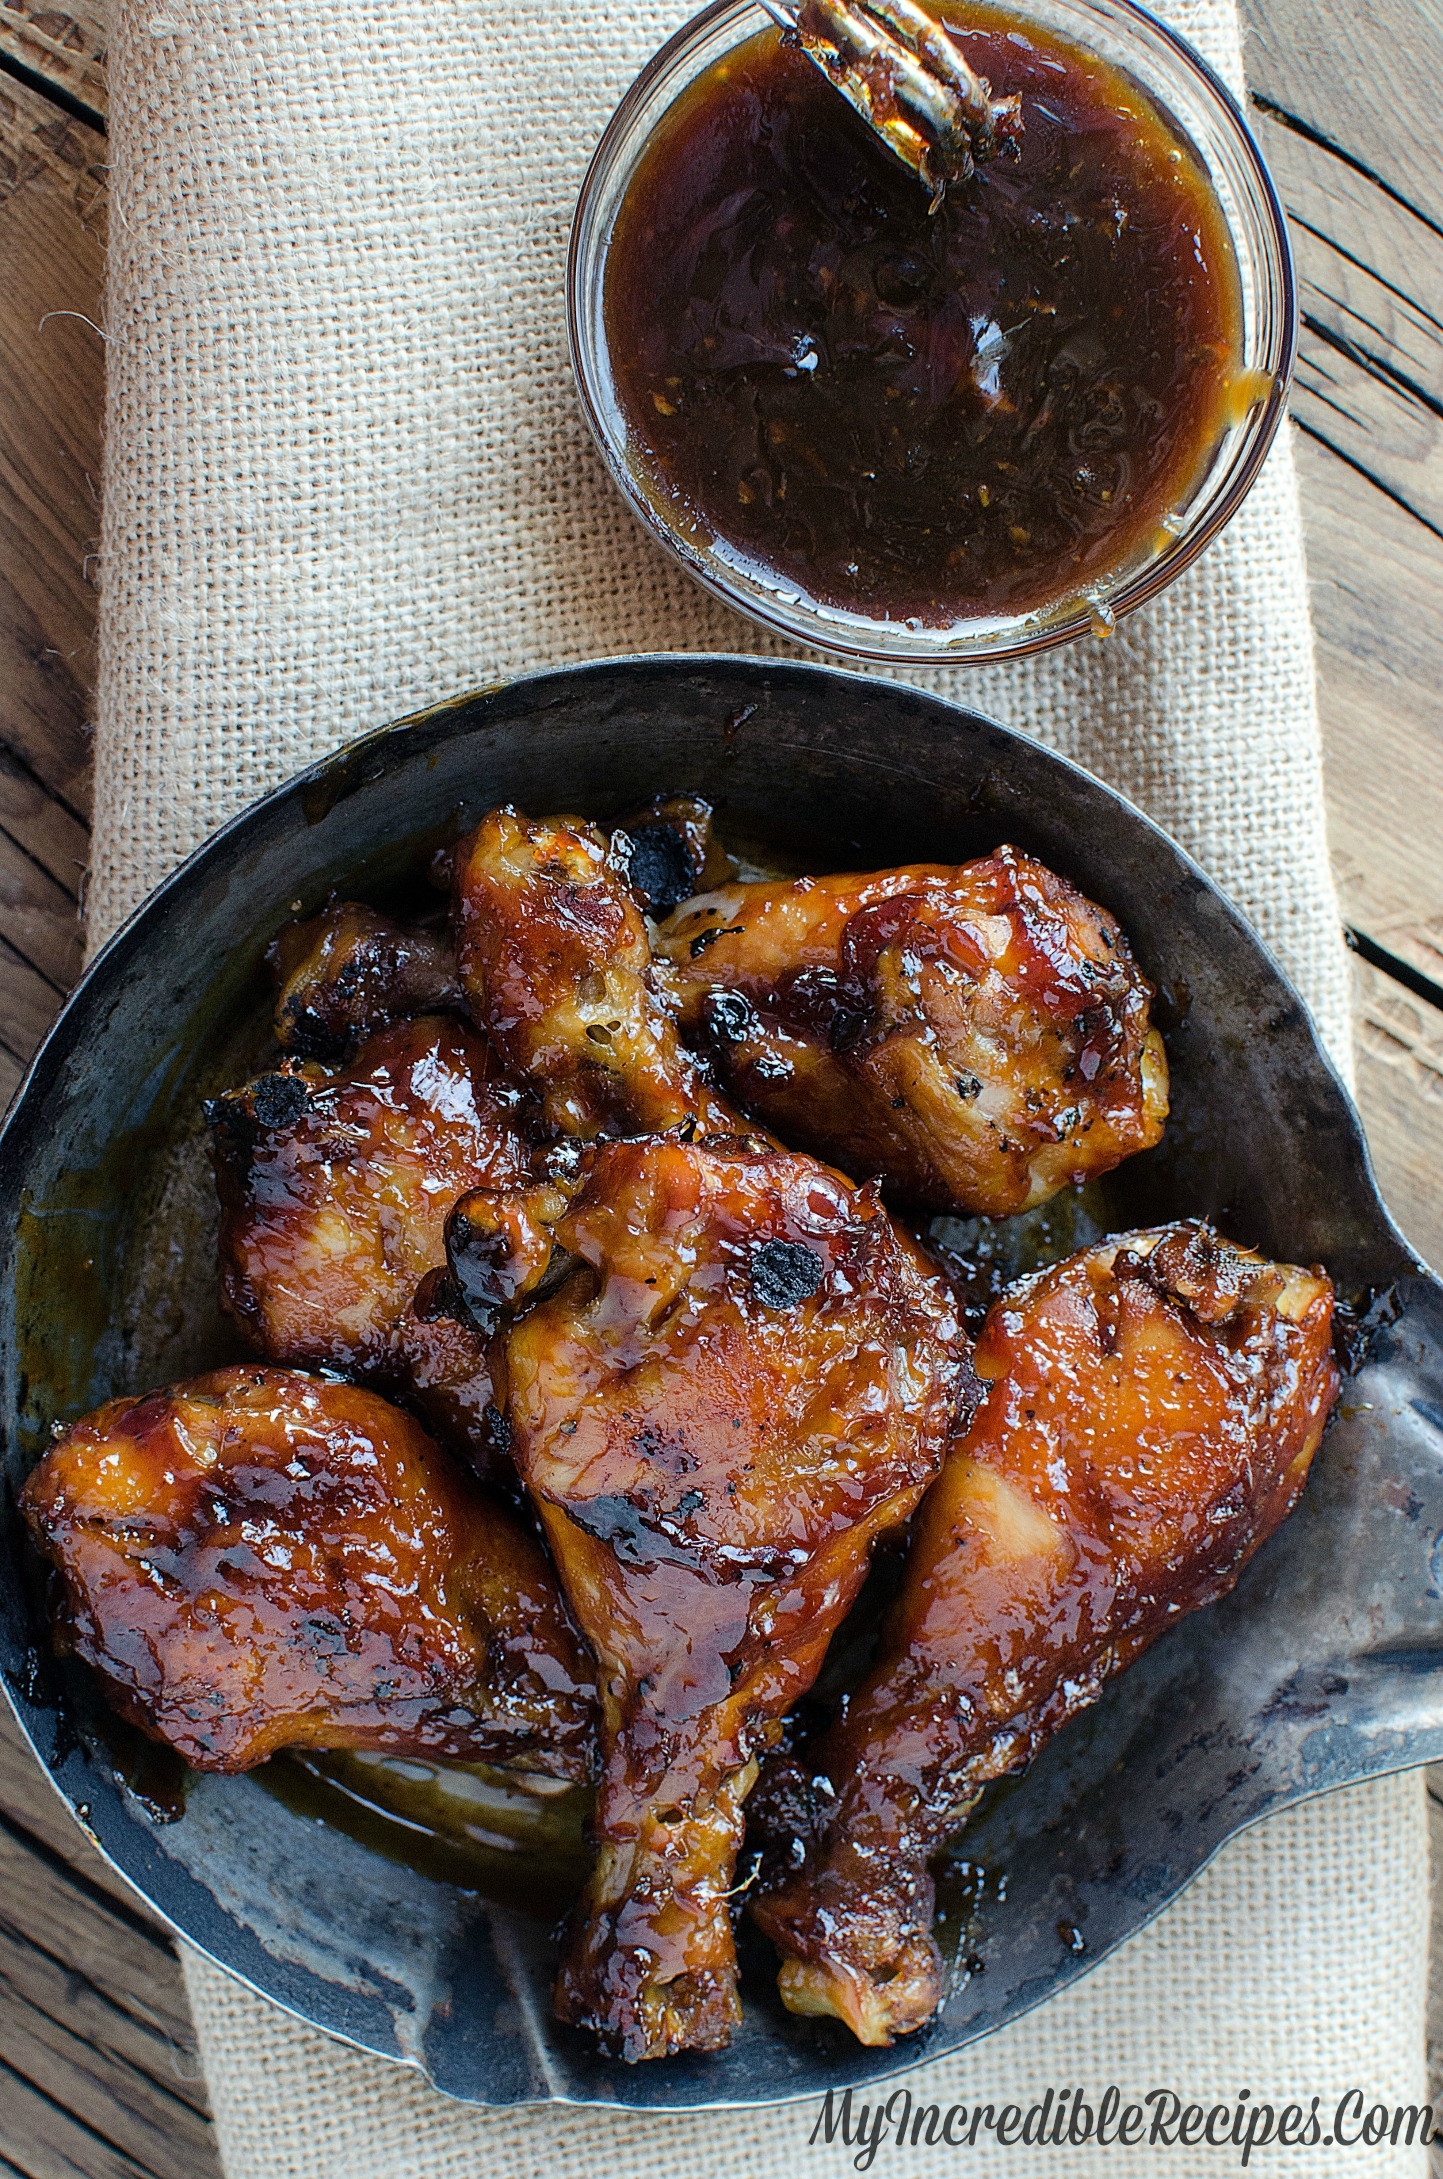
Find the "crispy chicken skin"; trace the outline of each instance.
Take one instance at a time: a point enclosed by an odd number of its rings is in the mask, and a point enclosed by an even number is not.
[[[808,1159],[733,1140],[690,1141],[675,1136],[604,1143],[584,1155],[578,1176],[519,1198],[472,1196],[457,1207],[452,1231],[454,1276],[482,1305],[525,1304],[504,1338],[504,1373],[515,1460],[538,1508],[571,1608],[598,1656],[603,1695],[603,1778],[595,1821],[599,1855],[556,1985],[559,2016],[597,2031],[606,2049],[631,2061],[725,2045],[739,2017],[729,1902],[745,1797],[780,1715],[812,1682],[831,1636],[863,1580],[873,1539],[906,1519],[936,1472],[953,1418],[963,1344],[949,1289],[893,1225],[875,1195]]]
[[[985,1782],[1024,1766],[1047,1739],[1177,1618],[1221,1596],[1295,1503],[1339,1388],[1330,1346],[1332,1288],[1322,1274],[1267,1262],[1194,1223],[1112,1238],[1021,1283],[989,1313],[974,1358],[987,1393],[917,1515],[904,1579],[875,1670],[804,1763],[779,1757],[757,1798],[763,1828],[780,1847],[753,1913],[784,1954],[780,1991],[793,2011],[839,2016],[865,2044],[883,2045],[929,2019],[943,1993],[928,1862]],[[786,1854],[809,1800],[813,1835],[800,1869]]]
[[[539,1091],[548,1122],[560,1133],[585,1139],[621,1127],[659,1132],[692,1118],[710,1133],[735,1128],[736,1114],[713,1094],[691,1053],[682,1048],[655,973],[645,917],[626,876],[631,850],[619,834],[615,851],[599,829],[566,818],[535,823],[509,807],[496,810],[456,849],[453,916],[459,967],[468,1002],[513,1074]]]
[[[540,1547],[507,1511],[461,1474],[414,1420],[363,1388],[256,1365],[229,1368],[138,1399],[114,1399],[66,1431],[27,1479],[20,1502],[34,1540],[59,1573],[62,1641],[97,1671],[115,1708],[200,1770],[241,1771],[288,1747],[365,1749],[486,1761],[522,1760],[529,1769],[579,1781],[589,1774],[596,1722],[595,1676]]]
[[[960,867],[917,865],[879,873],[725,885],[683,906],[662,927],[657,947],[681,996],[683,1032],[709,1053],[727,1090],[785,1139],[831,1160],[858,1178],[879,1175],[896,1198],[933,1209],[1005,1216],[1030,1208],[1063,1187],[1104,1171],[1159,1140],[1168,1106],[1162,1038],[1148,1026],[1151,992],[1114,920],[1037,861],[1006,847]]]
[[[661,918],[706,888],[731,877],[736,867],[714,836],[712,805],[700,797],[674,793],[658,795],[645,807],[625,815],[611,830],[612,862],[623,866],[630,888],[649,917]]]
[[[341,1368],[408,1400],[450,1444],[462,1446],[483,1474],[496,1467],[495,1409],[483,1338],[446,1311],[446,1293],[434,1277],[418,1297],[425,1276],[445,1267],[444,1222],[457,1196],[480,1185],[519,1185],[530,1174],[529,1154],[515,1123],[520,1096],[503,1081],[488,1045],[459,1020],[435,1016],[394,1023],[368,1039],[352,1061],[337,1068],[294,1062],[211,1104],[214,1167],[222,1209],[220,1252],[222,1302],[256,1349],[271,1361]]]
[[[278,986],[273,1028],[280,1045],[303,1058],[335,1058],[393,1020],[460,1008],[462,1001],[450,941],[444,933],[406,928],[363,903],[337,903],[316,917],[285,927],[271,948],[270,960]]]

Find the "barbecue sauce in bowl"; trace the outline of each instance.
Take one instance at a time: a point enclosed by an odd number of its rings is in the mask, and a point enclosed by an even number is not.
[[[942,17],[993,93],[1021,95],[1017,144],[948,190],[936,209],[798,50],[768,29],[705,68],[654,128],[622,200],[604,258],[602,313],[607,360],[635,482],[668,527],[703,551],[822,611],[922,629],[1075,610],[1150,558],[1175,531],[1224,434],[1261,390],[1241,371],[1242,289],[1223,211],[1203,166],[1137,82],[1095,56],[993,10]]]

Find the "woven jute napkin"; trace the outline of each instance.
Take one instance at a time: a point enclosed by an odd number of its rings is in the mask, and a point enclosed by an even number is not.
[[[122,0],[111,48],[113,202],[96,837],[88,910],[94,943],[211,827],[300,765],[375,724],[520,668],[640,649],[780,649],[703,595],[642,537],[586,442],[565,362],[561,278],[567,221],[590,147],[629,77],[685,12],[674,0],[468,1],[368,0],[344,10],[313,0]],[[1420,2098],[1427,1921],[1426,1839],[1420,1782],[1379,1781],[1279,1815],[1228,1847],[1172,1909],[1075,1989],[987,2043],[912,2077],[918,2101],[1030,2105],[1051,2085],[1138,2095],[1161,2085],[1207,2105],[1252,2096],[1331,2111],[1350,2086],[1388,2104]],[[1278,448],[1240,518],[1185,579],[1109,637],[1015,666],[931,677],[1111,779],[1171,829],[1249,910],[1307,995],[1340,1064],[1347,1068],[1347,982],[1325,848],[1304,565],[1290,456]],[[547,2110],[480,2114],[445,2102],[417,2076],[306,2030],[195,1956],[185,1966],[229,2179],[441,2179],[520,2175],[842,2173],[857,2151],[818,2139],[807,2106],[684,2118]],[[1236,2166],[1238,2149],[1048,2149],[1046,2173],[1192,2178]],[[1253,2172],[1421,2174],[1420,2148],[1255,2150]],[[1236,85],[1242,70],[1231,0],[1174,0],[1169,16]],[[978,2146],[892,2153],[894,2169],[1038,2175],[1035,2151]]]

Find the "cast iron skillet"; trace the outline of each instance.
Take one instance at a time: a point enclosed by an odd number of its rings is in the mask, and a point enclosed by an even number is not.
[[[1168,1902],[1226,1838],[1282,1803],[1443,1755],[1443,1289],[1416,1263],[1377,1199],[1356,1117],[1297,998],[1237,913],[1182,852],[1137,812],[1085,774],[979,716],[878,680],[756,659],[655,657],[548,673],[467,698],[365,739],[250,808],[165,883],[94,964],[53,1029],[0,1139],[6,1495],[0,1664],[11,1703],[58,1789],[112,1860],[190,1941],[298,2015],[379,2053],[416,2059],[448,2094],[488,2104],[549,2100],[683,2108],[773,2100],[876,2079],[975,2039],[1072,1981]],[[768,1949],[744,1937],[746,2022],[729,2053],[625,2069],[549,2018],[550,1933],[535,1921],[398,1866],[348,1836],[291,1813],[252,1778],[199,1780],[179,1821],[155,1823],[118,1776],[87,1687],[50,1661],[35,1574],[22,1549],[12,1495],[55,1419],[234,1355],[213,1305],[212,1224],[198,1100],[259,1056],[266,942],[291,914],[319,906],[334,886],[374,898],[501,799],[606,817],[670,786],[715,800],[725,834],[801,846],[818,869],[970,857],[1008,839],[1038,854],[1117,914],[1159,990],[1176,1100],[1164,1143],[1108,1183],[1111,1226],[1207,1213],[1234,1237],[1289,1260],[1325,1262],[1370,1334],[1300,1507],[1222,1604],[1181,1624],[1052,1744],[1020,1784],[996,1794],[967,1834],[967,1861],[983,1874],[970,1905],[955,1988],[938,2022],[890,2052],[864,2052],[835,2024],[796,2021],[778,2007]]]

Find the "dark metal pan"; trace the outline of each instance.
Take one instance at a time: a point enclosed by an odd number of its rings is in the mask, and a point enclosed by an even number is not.
[[[0,1669],[41,1764],[99,1845],[178,1932],[297,2015],[379,2053],[416,2059],[447,2093],[485,2104],[551,2100],[684,2108],[782,2099],[882,2077],[981,2036],[1076,1979],[1164,1906],[1227,1838],[1272,1809],[1328,1788],[1443,1757],[1443,1289],[1415,1260],[1378,1201],[1356,1116],[1293,992],[1237,912],[1182,852],[1134,809],[1082,772],[987,720],[911,690],[808,666],[741,659],[654,657],[543,674],[468,698],[367,738],[273,794],[221,831],[153,896],[89,970],[41,1052],[0,1140],[6,1495]],[[782,2013],[764,1947],[747,1950],[746,2023],[729,2053],[625,2069],[549,2018],[550,1935],[544,1924],[408,1868],[284,1805],[256,1778],[198,1780],[178,1821],[158,1822],[81,1681],[51,1663],[36,1576],[19,1537],[13,1493],[57,1418],[233,1355],[215,1311],[211,1216],[198,1101],[256,1057],[267,1002],[262,953],[279,925],[339,887],[376,898],[498,800],[606,817],[668,786],[700,791],[718,803],[724,835],[801,850],[817,869],[972,856],[1007,838],[1040,855],[1117,914],[1159,990],[1176,1096],[1166,1141],[1106,1184],[1110,1226],[1206,1213],[1237,1238],[1292,1261],[1322,1261],[1367,1320],[1370,1336],[1300,1507],[1223,1603],[1180,1624],[982,1812],[967,1832],[967,1861],[1008,1879],[972,1899],[964,1948],[986,1971],[961,1975],[936,2024],[890,2052],[864,2052],[839,2028]]]

